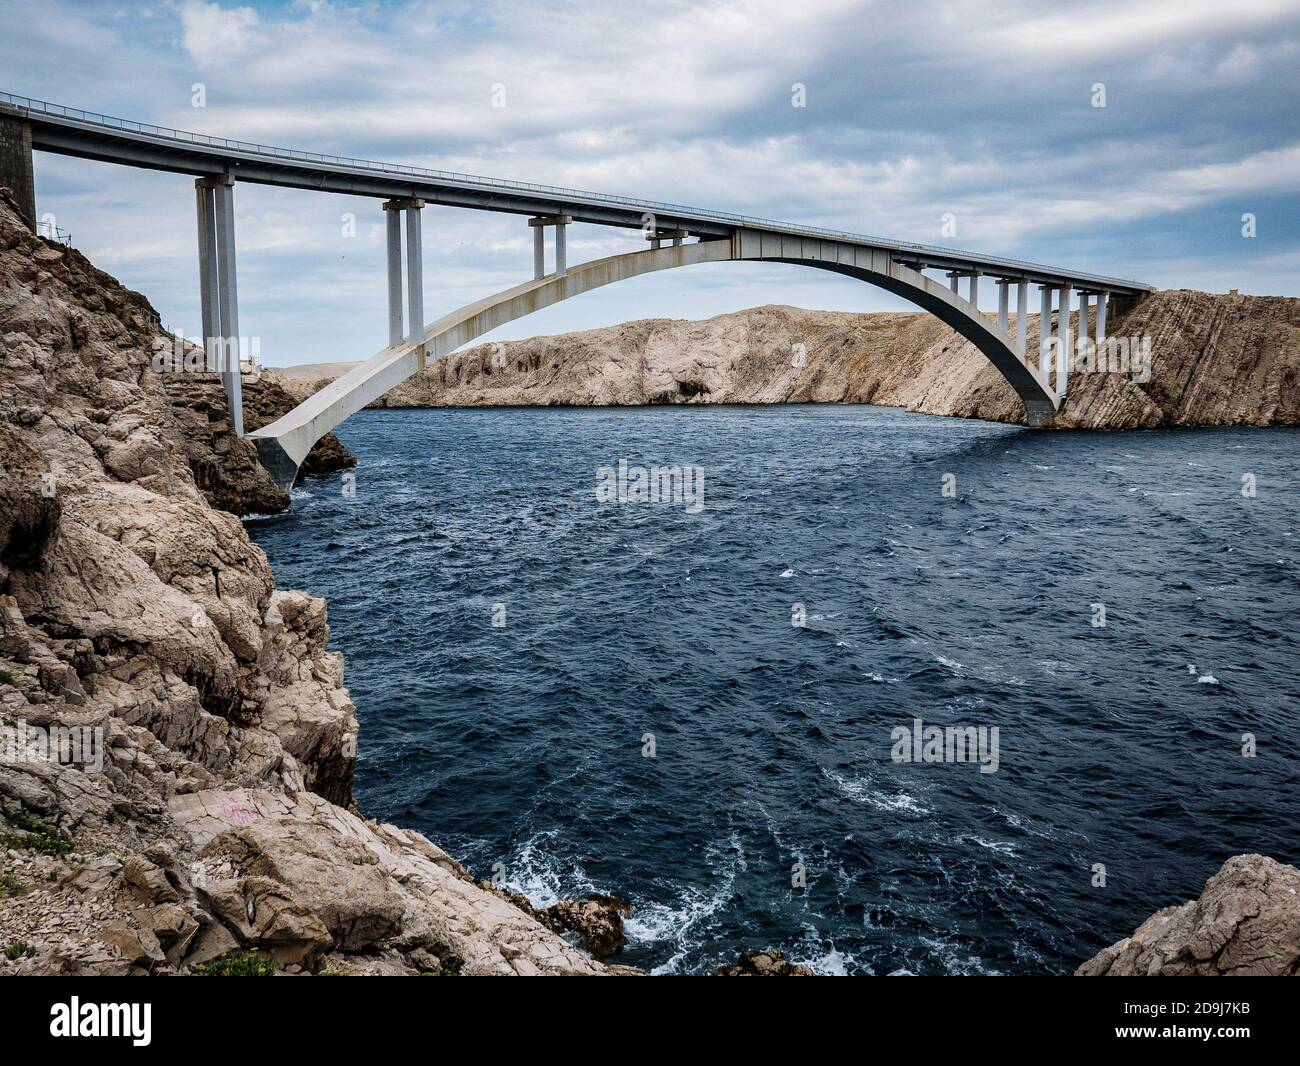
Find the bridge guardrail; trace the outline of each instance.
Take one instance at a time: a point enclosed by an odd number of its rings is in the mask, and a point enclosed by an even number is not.
[[[391,174],[395,173],[475,185],[490,189],[505,189],[651,210],[656,212],[694,216],[706,220],[769,229],[793,231],[807,235],[871,245],[906,253],[921,253],[949,259],[996,261],[997,265],[1038,273],[1048,272],[1064,276],[1121,282],[1139,288],[1148,287],[1134,279],[1102,279],[1100,275],[1055,271],[1040,264],[931,245],[907,242],[821,227],[797,225],[759,217],[707,210],[690,206],[540,184],[456,172],[268,146],[255,142],[245,142],[129,120],[0,91],[0,101],[19,109],[162,139],[309,163],[325,163]]]

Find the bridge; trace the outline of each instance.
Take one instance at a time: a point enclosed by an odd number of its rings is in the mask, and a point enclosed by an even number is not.
[[[0,92],[0,182],[13,188],[32,224],[37,223],[30,153],[40,151],[188,175],[195,178],[202,336],[211,363],[220,369],[236,434],[244,435],[239,364],[239,328],[233,191],[237,181],[379,198],[386,216],[389,345],[271,424],[250,434],[265,468],[282,487],[289,488],[312,445],[340,422],[435,360],[505,323],[607,284],[654,271],[708,262],[737,261],[783,262],[839,273],[881,287],[934,314],[980,350],[1016,390],[1031,426],[1049,424],[1067,395],[1072,310],[1079,310],[1079,336],[1105,341],[1107,314],[1153,289],[1139,282],[976,253],[619,196],[280,148],[170,129]],[[533,233],[533,278],[425,324],[423,295],[421,210],[427,203],[526,216]],[[567,265],[566,228],[576,223],[641,230],[648,248],[571,266]],[[1031,285],[1037,287],[1040,337],[1034,353],[1026,345]],[[990,317],[979,310],[979,281],[988,276],[997,287],[997,312]],[[1009,308],[1015,291],[1015,324]]]

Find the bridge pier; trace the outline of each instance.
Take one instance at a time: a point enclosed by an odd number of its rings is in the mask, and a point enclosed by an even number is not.
[[[545,229],[552,226],[555,231],[554,238],[555,276],[562,276],[567,273],[566,238],[566,227],[573,220],[567,215],[554,215],[529,218],[529,226],[534,229],[534,280],[539,280],[546,276],[545,267]]]
[[[1096,303],[1095,339],[1099,346],[1105,342],[1106,336],[1106,315],[1108,299],[1108,295],[1105,291],[1097,292]]]
[[[234,178],[226,176],[196,180],[202,333],[207,366],[216,368],[221,376],[234,432],[239,437],[245,436],[242,406],[241,351],[238,308],[233,196]]]
[[[424,332],[422,261],[422,230],[420,213],[425,204],[421,198],[390,199],[382,205],[386,215],[386,248],[389,336],[389,347],[395,347],[407,339],[412,344],[418,344]],[[402,242],[403,214],[405,223],[406,297],[405,308],[403,302],[403,257]]]
[[[18,203],[20,212],[35,230],[37,224],[32,156],[32,129],[29,121],[0,111],[0,185],[11,188]]]
[[[998,328],[1005,332],[1008,328],[1009,306],[1009,287],[1012,279],[1004,278],[999,278],[996,282],[998,289],[998,299],[997,322]]]
[[[405,209],[406,221],[407,261],[407,294],[409,317],[409,338],[412,343],[418,343],[424,331],[422,261],[421,201],[420,206],[412,206]]]
[[[1055,385],[1057,397],[1064,397],[1067,389],[1070,358],[1070,342],[1071,334],[1070,319],[1073,287],[1066,285],[1059,288],[1058,331],[1059,342],[1057,348],[1057,369]]]
[[[660,248],[665,240],[670,240],[673,247],[681,246],[685,237],[689,236],[688,231],[680,229],[653,229],[644,234],[649,243],[652,250],[656,250]]]
[[[960,270],[948,271],[950,283],[950,290],[954,293],[959,295],[959,280],[963,277],[968,278],[968,302],[978,311],[978,280],[981,275],[978,271]]]
[[[1044,379],[1050,382],[1052,369],[1050,362],[1050,347],[1053,333],[1052,320],[1052,288],[1045,284],[1040,284],[1040,345],[1038,363],[1039,369]]]
[[[1016,345],[1017,351],[1022,359],[1027,359],[1027,329],[1028,307],[1028,289],[1029,283],[1027,279],[1020,279],[1017,283],[1017,314]]]

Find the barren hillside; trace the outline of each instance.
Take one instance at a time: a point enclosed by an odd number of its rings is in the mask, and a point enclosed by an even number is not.
[[[687,403],[865,402],[936,414],[1015,422],[1024,420],[1018,397],[981,353],[933,317],[923,313],[843,313],[764,306],[700,321],[650,319],[599,329],[520,341],[482,344],[450,356],[392,390],[376,406],[601,405]],[[1061,428],[1114,429],[1178,425],[1294,425],[1300,423],[1300,298],[1226,295],[1179,290],[1155,293],[1109,326],[1111,337],[1151,338],[1151,380],[1136,382],[1130,373],[1074,373],[1066,406],[1056,423]],[[272,373],[291,392],[304,396],[352,364],[313,364]],[[1038,317],[1028,320],[1029,350],[1037,351]]]

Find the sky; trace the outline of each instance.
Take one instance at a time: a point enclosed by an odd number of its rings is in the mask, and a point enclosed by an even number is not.
[[[281,146],[606,192],[1008,256],[1179,288],[1300,296],[1300,0],[880,3],[843,0],[393,3],[55,2],[0,0],[0,90],[159,125]],[[269,365],[368,358],[387,343],[381,200],[240,184],[235,192],[241,326]],[[37,214],[50,216],[95,263],[152,300],[169,329],[200,333],[193,181],[188,177],[37,153]],[[715,263],[628,280],[531,315],[489,335],[504,340],[654,317],[700,318],[768,303],[851,311],[910,309],[902,300],[857,281],[790,265]],[[532,277],[531,235],[524,217],[431,206],[424,210],[425,321]],[[569,263],[646,247],[638,232],[576,224],[569,228]]]

